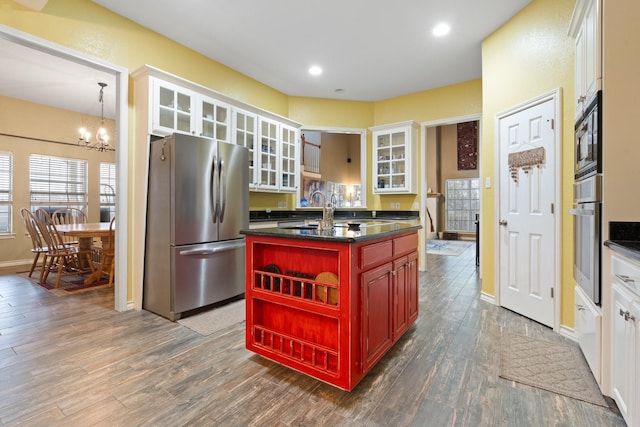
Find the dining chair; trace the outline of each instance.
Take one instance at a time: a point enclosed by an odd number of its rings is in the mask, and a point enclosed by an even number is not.
[[[43,259],[40,274],[40,280],[41,282],[47,262],[47,254],[49,249],[44,242],[42,237],[39,231],[36,218],[30,210],[26,208],[21,208],[20,212],[23,222],[32,241],[32,247],[31,252],[34,253],[34,258],[28,277],[31,277],[34,270],[41,255],[43,255]]]
[[[62,208],[57,210],[52,213],[51,217],[55,225],[60,225],[75,224],[86,223],[87,219],[86,215],[82,210],[75,208],[71,208]],[[66,245],[70,244],[77,245],[78,241],[72,236],[62,236]]]
[[[107,274],[109,279],[108,285],[112,287],[115,270],[115,229],[116,217],[111,218],[109,230],[110,232],[108,238],[104,238],[102,241],[102,246],[92,246],[92,258],[97,265],[97,267],[103,274]]]
[[[36,216],[38,227],[47,245],[48,249],[47,255],[49,260],[44,269],[44,273],[41,282],[45,283],[50,272],[56,272],[56,278],[55,287],[58,288],[60,281],[62,275],[81,274],[90,271],[92,274],[95,270],[91,258],[91,249],[84,250],[74,246],[67,245],[58,231],[52,217],[43,209],[36,210]],[[86,259],[89,270],[80,268],[80,256]]]

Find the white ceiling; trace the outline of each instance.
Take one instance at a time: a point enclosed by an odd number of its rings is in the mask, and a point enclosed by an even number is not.
[[[481,42],[532,0],[525,0],[299,0],[192,0],[188,1],[162,0],[91,0],[96,3],[189,47],[288,95],[368,101],[374,101],[448,85],[481,77]],[[445,38],[435,38],[430,31],[439,21],[447,21],[453,30]],[[312,77],[306,72],[312,64],[320,65],[324,71],[320,77]],[[335,89],[345,90],[336,94]]]
[[[304,1],[300,0],[188,0],[92,0],[92,1],[218,61],[288,95],[366,101],[374,101],[444,86],[481,77],[481,41],[532,1],[530,0],[345,0]],[[113,118],[115,114],[115,81],[114,76],[0,39],[0,57],[4,69],[0,76],[0,94],[82,112],[99,115],[98,94],[100,80],[109,83],[105,96],[105,116]],[[447,21],[452,29],[448,36],[436,38],[431,35],[432,28],[440,21]],[[311,65],[320,65],[324,71],[321,76],[313,77],[306,72]]]
[[[0,37],[0,61],[2,68],[0,75],[0,95],[52,106],[95,116],[99,116],[101,112],[99,101],[100,81],[108,84],[104,91],[105,111],[105,117],[115,119],[115,75],[45,53],[27,46],[21,45]]]

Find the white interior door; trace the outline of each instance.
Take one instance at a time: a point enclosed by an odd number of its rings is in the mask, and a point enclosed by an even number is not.
[[[553,295],[556,278],[556,239],[554,209],[556,189],[556,155],[555,106],[553,97],[532,103],[498,118],[499,138],[499,175],[500,179],[499,200],[499,273],[500,305],[548,326],[554,327],[554,306]]]

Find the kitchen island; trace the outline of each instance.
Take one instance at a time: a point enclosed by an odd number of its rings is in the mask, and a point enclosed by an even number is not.
[[[351,390],[418,318],[418,224],[381,221],[369,221],[356,227],[338,223],[333,229],[320,231],[311,224],[289,224],[284,228],[267,228],[242,231],[246,238],[246,347],[257,354],[345,390]]]

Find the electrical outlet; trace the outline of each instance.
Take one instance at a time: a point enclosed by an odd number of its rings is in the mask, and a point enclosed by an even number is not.
[[[278,208],[285,208],[286,206],[286,202],[280,201],[278,203]]]
[[[413,209],[419,209],[419,202],[414,202],[413,207]]]
[[[490,187],[491,189],[491,179],[490,177],[486,177],[485,180],[485,188],[489,189]]]
[[[396,203],[392,202],[390,204],[390,209],[394,209],[395,208],[395,204]]]

